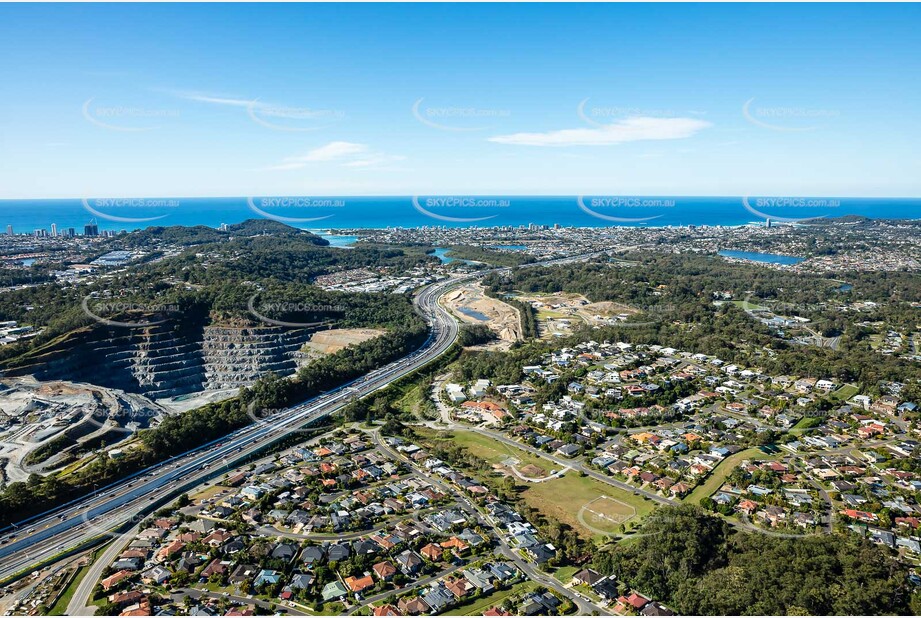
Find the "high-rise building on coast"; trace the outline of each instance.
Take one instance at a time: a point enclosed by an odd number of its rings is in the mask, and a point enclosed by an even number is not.
[[[6,229],[6,233],[9,237],[10,236],[14,235],[13,226],[10,224],[8,224]]]
[[[93,237],[98,236],[98,225],[94,223],[92,224],[88,224],[84,226],[84,235]]]

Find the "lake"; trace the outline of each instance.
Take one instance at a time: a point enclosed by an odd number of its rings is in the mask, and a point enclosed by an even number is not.
[[[791,265],[798,264],[806,259],[802,257],[789,256],[777,254],[726,250],[722,250],[718,252],[720,256],[757,262],[787,265]]]

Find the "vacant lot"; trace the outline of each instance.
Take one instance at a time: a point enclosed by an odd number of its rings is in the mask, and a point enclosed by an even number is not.
[[[845,384],[837,390],[833,392],[831,396],[836,399],[842,401],[847,401],[859,393],[859,390],[857,386],[850,384]]]
[[[497,335],[503,345],[492,346],[502,349],[507,349],[510,344],[523,339],[521,328],[521,317],[515,308],[497,299],[486,296],[482,286],[478,284],[458,288],[444,296],[444,304],[460,321],[469,324],[484,324]]]
[[[684,498],[684,501],[694,504],[698,504],[700,500],[715,493],[739,463],[747,459],[769,460],[778,458],[781,454],[769,455],[757,448],[749,448],[726,458],[718,464],[705,481]]]
[[[522,475],[532,478],[542,478],[548,476],[551,471],[555,470],[551,463],[545,459],[519,449],[507,445],[484,435],[475,432],[459,430],[452,430],[450,441],[462,447],[473,455],[507,471],[509,465],[513,465]],[[437,440],[444,440],[445,432],[429,431],[419,431],[425,435]]]
[[[532,485],[522,494],[526,501],[532,506],[571,526],[581,535],[587,538],[597,535],[600,531],[613,534],[619,527],[620,523],[628,521],[635,522],[650,512],[654,507],[653,503],[633,494],[589,477],[583,477],[573,471],[563,477]],[[598,530],[591,530],[585,523]],[[584,521],[580,521],[580,512]]]

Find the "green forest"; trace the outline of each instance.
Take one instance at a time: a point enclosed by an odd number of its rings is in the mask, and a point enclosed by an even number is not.
[[[595,553],[594,566],[603,574],[613,574],[631,588],[662,602],[683,615],[917,615],[921,609],[921,594],[911,593],[907,570],[896,562],[887,550],[853,534],[839,534],[791,539],[732,530],[727,523],[695,506],[662,507],[648,516],[636,541],[607,546]]]
[[[655,255],[638,257],[634,265],[604,261],[489,274],[483,280],[493,294],[565,292],[583,294],[592,302],[616,301],[641,310],[623,325],[577,329],[570,341],[607,340],[666,345],[687,351],[718,356],[724,360],[760,368],[769,373],[826,377],[858,385],[864,392],[875,393],[881,380],[913,383],[911,388],[917,390],[917,380],[921,380],[921,369],[916,363],[893,356],[881,355],[871,348],[868,330],[859,324],[868,319],[881,320],[892,327],[918,328],[919,310],[911,304],[921,302],[921,282],[909,273],[855,273],[847,277],[853,288],[842,292],[841,282],[820,276],[784,272],[753,265],[730,263],[711,256]],[[798,345],[780,338],[733,302],[715,303],[726,292],[739,301],[747,298],[780,302],[784,315],[809,317],[812,327],[827,336],[840,336],[837,349]],[[856,298],[881,303],[873,314],[840,312],[835,308]],[[921,396],[913,390],[906,397]]]

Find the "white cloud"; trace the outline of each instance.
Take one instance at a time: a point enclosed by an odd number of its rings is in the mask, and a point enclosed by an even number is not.
[[[497,143],[518,145],[559,147],[572,146],[606,146],[638,141],[683,139],[691,137],[701,130],[713,126],[709,122],[691,118],[675,118],[633,117],[600,127],[558,130],[539,133],[520,133],[490,137],[489,141]]]
[[[279,105],[274,104],[263,101],[258,98],[248,99],[235,96],[216,95],[207,93],[180,91],[168,91],[174,96],[191,101],[216,105],[246,108],[251,113],[258,113],[263,116],[269,116],[277,118],[298,119],[334,119],[344,117],[344,112],[326,109],[320,109]]]
[[[302,160],[309,162],[320,161],[329,161],[352,157],[356,155],[367,153],[370,149],[367,145],[358,143],[343,141],[334,141],[312,150],[302,157]]]
[[[280,164],[272,166],[267,169],[279,171],[300,169],[316,163],[337,163],[343,167],[370,169],[381,167],[405,160],[404,156],[374,151],[366,144],[343,141],[334,141],[311,150],[305,154],[285,158]]]
[[[406,160],[406,157],[401,155],[389,155],[380,153],[364,158],[357,159],[343,164],[344,167],[362,168],[379,167],[396,163]]]
[[[247,99],[235,97],[215,95],[193,92],[171,92],[177,97],[188,100],[197,102],[238,107],[248,107],[256,103],[256,99]]]

